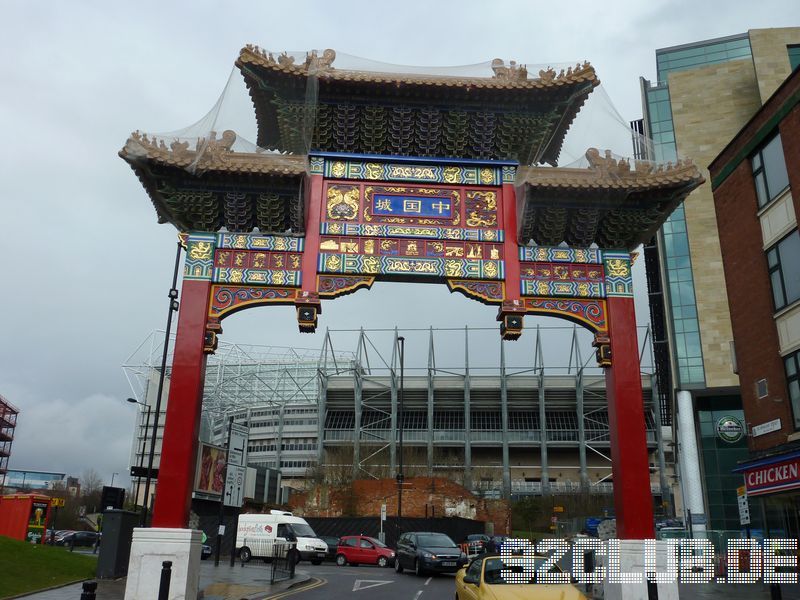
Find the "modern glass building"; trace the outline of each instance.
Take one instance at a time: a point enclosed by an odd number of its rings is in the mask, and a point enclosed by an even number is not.
[[[738,528],[736,488],[741,484],[741,477],[730,475],[732,465],[748,456],[746,441],[730,443],[719,437],[716,427],[722,414],[743,419],[733,337],[711,186],[707,183],[699,188],[674,212],[645,251],[650,295],[656,369],[665,421],[677,428],[679,460],[699,451],[699,465],[680,464],[684,504],[698,526],[719,529]],[[640,78],[643,109],[643,133],[653,141],[650,159],[664,163],[691,158],[709,180],[707,166],[797,65],[800,27],[749,31],[736,35],[656,50],[656,82]]]

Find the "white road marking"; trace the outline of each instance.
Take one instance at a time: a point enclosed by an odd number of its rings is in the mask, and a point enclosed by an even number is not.
[[[357,591],[371,588],[376,587],[387,584],[393,583],[393,581],[379,580],[355,580],[354,585],[352,591]]]
[[[429,577],[426,581],[424,585],[427,586],[430,582],[432,579],[432,577]]]
[[[418,600],[418,599],[421,595],[424,592],[421,590],[419,590],[414,597],[414,599],[412,600]]]

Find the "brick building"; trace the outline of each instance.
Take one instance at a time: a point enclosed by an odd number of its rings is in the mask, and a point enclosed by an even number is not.
[[[800,536],[800,353],[800,235],[796,218],[800,211],[800,71],[795,63],[794,70],[711,163],[710,171],[731,320],[744,414],[748,425],[750,458],[735,470],[743,474],[751,502],[751,512],[764,518],[769,535]],[[760,498],[759,507],[753,498]]]

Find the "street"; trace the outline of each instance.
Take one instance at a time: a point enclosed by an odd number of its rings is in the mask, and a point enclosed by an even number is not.
[[[408,573],[398,574],[391,568],[381,568],[376,566],[340,567],[330,563],[308,568],[305,563],[300,563],[299,568],[310,573],[315,579],[324,580],[324,584],[292,595],[292,597],[304,600],[324,600],[338,598],[349,598],[360,593],[366,598],[379,597],[383,600],[416,600],[453,598],[455,594],[455,577],[451,574],[437,575],[421,577]]]

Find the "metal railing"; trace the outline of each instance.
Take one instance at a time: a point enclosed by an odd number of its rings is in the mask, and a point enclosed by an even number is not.
[[[299,558],[295,542],[288,542],[281,540],[269,540],[250,538],[245,537],[242,545],[238,550],[240,554],[242,568],[251,559],[262,559],[269,570],[271,584],[294,578],[296,564]],[[246,561],[240,550],[246,547],[250,555]]]
[[[511,494],[542,495],[542,482],[511,480]],[[561,481],[549,483],[550,494],[577,494],[582,492],[580,482],[570,481]],[[498,481],[480,481],[473,484],[473,491],[479,492],[485,496],[489,493],[501,494],[502,483]],[[613,483],[607,482],[589,483],[588,490],[589,494],[613,494]],[[651,493],[660,493],[660,485],[651,483]]]

